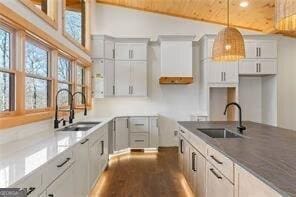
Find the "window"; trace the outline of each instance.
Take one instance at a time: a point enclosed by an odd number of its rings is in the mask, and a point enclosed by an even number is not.
[[[11,42],[12,35],[11,31],[10,31],[5,28],[0,26],[0,112],[14,111],[14,80],[14,74],[13,69],[11,63],[11,46],[12,40]]]
[[[85,88],[85,68],[81,65],[77,65],[76,76],[76,92],[81,92],[85,94],[86,93]],[[77,94],[75,97],[75,101],[77,105],[85,104],[84,103],[84,102],[81,94]]]
[[[66,33],[73,39],[84,46],[85,44],[85,2],[81,0],[66,0],[66,8],[64,11],[64,28]]]
[[[50,107],[50,88],[51,82],[48,77],[49,75],[49,53],[47,49],[46,49],[40,44],[32,40],[26,40],[25,45],[25,65],[24,67],[26,75],[25,80],[25,110],[40,109],[44,109]]]
[[[57,69],[58,73],[58,86],[57,91],[61,89],[66,89],[71,91],[71,61],[67,58],[63,56],[59,56],[58,59]],[[68,93],[66,92],[62,92],[59,94],[58,101],[58,105],[61,106],[69,106],[69,100],[72,98],[70,98]]]
[[[31,1],[34,5],[35,7],[39,9],[45,14],[49,13],[48,12],[48,0],[31,0]]]

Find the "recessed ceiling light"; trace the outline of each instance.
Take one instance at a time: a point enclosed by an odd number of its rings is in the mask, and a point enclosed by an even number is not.
[[[240,3],[240,7],[243,7],[244,8],[248,7],[249,3],[248,1],[241,1]]]

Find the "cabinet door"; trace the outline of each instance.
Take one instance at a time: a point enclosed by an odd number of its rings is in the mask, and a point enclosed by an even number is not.
[[[129,118],[129,131],[132,132],[148,132],[149,130],[149,123],[148,125],[149,120],[148,117],[133,117]]]
[[[93,37],[91,41],[92,41],[91,46],[91,57],[94,58],[104,58],[104,41],[103,39],[99,39],[95,37]]]
[[[112,60],[105,60],[104,71],[104,90],[105,96],[113,96],[115,92],[115,87],[114,82],[115,79],[114,74],[115,76],[114,61]]]
[[[204,197],[205,195],[205,184],[206,178],[205,180],[206,174],[206,160],[195,148],[191,147],[190,152],[190,176],[190,185],[192,190],[196,197],[197,196]]]
[[[100,171],[99,162],[100,157],[98,148],[99,146],[99,141],[97,141],[92,145],[90,147],[90,162],[89,166],[90,170],[89,176],[89,180],[90,188],[94,184],[98,176]]]
[[[247,75],[252,74],[257,74],[258,70],[257,63],[257,59],[244,59],[239,61],[239,74]]]
[[[187,181],[189,182],[190,175],[189,177],[190,169],[190,147],[189,143],[185,140],[184,141],[184,147],[183,145],[184,149],[183,168],[183,173]]]
[[[235,168],[235,177],[236,175],[235,182],[235,197],[280,197],[281,195],[270,187],[255,177],[245,170],[240,167],[236,165]]]
[[[115,64],[115,95],[118,96],[130,96],[130,94],[131,74],[130,62],[128,61],[116,61]]]
[[[79,196],[87,196],[89,189],[90,189],[88,181],[89,181],[89,144],[88,139],[86,139],[82,141],[75,147],[74,153],[75,159],[74,169],[75,168],[74,172],[75,188],[75,193]]]
[[[115,59],[118,60],[130,60],[131,54],[130,46],[129,43],[115,43]]]
[[[104,50],[105,54],[105,58],[108,59],[114,59],[115,54],[114,47],[114,42],[110,40],[105,40],[105,48]]]
[[[260,59],[259,64],[259,73],[262,74],[276,74],[277,72],[277,61],[274,59]]]
[[[206,164],[206,196],[209,197],[219,197],[223,196],[228,197],[233,197],[234,195],[234,186],[213,166],[208,162]]]
[[[133,96],[147,96],[147,62],[145,61],[132,61],[131,64],[131,92]]]
[[[130,44],[131,55],[131,59],[134,60],[145,60],[143,61],[147,60],[147,44],[145,43],[134,43]]]
[[[223,70],[224,68],[223,63],[216,62],[212,61],[210,61],[208,67],[208,82],[211,83],[221,83],[223,80],[223,74],[224,70]],[[207,66],[206,64],[205,66]]]
[[[73,165],[67,170],[52,183],[47,189],[47,196],[61,197],[76,196],[74,185],[75,187],[74,178],[74,167]]]
[[[153,148],[157,148],[159,143],[159,125],[158,123],[159,119],[157,118],[150,118],[150,136],[149,147]]]
[[[257,41],[255,40],[245,40],[245,48],[246,58],[248,58],[252,59],[257,58],[258,54],[257,49]]]
[[[260,41],[258,42],[259,52],[259,57],[262,58],[277,58],[277,42],[274,40],[262,40],[264,41]]]
[[[224,65],[224,82],[229,83],[238,83],[238,62],[236,61],[232,62],[226,62]]]
[[[128,118],[116,118],[115,125],[115,150],[117,151],[128,148],[129,146],[129,139],[128,122]]]

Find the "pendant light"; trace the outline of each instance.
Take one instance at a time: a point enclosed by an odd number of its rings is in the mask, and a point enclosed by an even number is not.
[[[294,0],[276,0],[275,8],[276,12],[275,14],[276,20],[275,28],[282,31],[296,31],[296,1]]]
[[[239,31],[236,28],[230,27],[229,22],[229,9],[230,3],[229,5],[229,0],[227,0],[227,27],[220,31],[216,37],[214,41],[213,49],[212,50],[212,59],[215,61],[237,61],[237,60],[245,58],[245,49],[243,37]]]

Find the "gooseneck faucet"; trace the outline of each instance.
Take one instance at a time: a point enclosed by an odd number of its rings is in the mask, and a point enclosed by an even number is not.
[[[71,100],[72,106],[74,102],[73,102],[75,95],[80,94],[82,95],[84,106],[84,116],[88,115],[87,114],[87,110],[86,97],[84,93],[82,92],[75,92],[72,96],[72,100],[71,98],[72,102]],[[75,118],[75,114],[73,106],[72,108],[72,114],[71,115],[73,120]]]
[[[67,89],[61,89],[57,92],[55,100],[56,105],[55,110],[54,128],[59,128],[59,123],[62,121],[66,122],[65,121],[64,119],[58,120],[58,110],[59,112],[58,103],[58,96],[60,93],[65,91],[66,92],[71,96],[71,98],[73,97],[72,92]],[[72,99],[70,99],[70,104],[69,102],[70,108],[69,123],[72,123],[73,121],[72,112],[73,110]]]
[[[227,110],[229,106],[233,105],[237,107],[239,110],[239,126],[237,127],[239,132],[239,133],[243,134],[243,131],[246,130],[246,127],[242,125],[242,112],[241,108],[239,104],[235,102],[230,102],[232,103],[227,104],[225,108],[224,115],[226,115]]]

